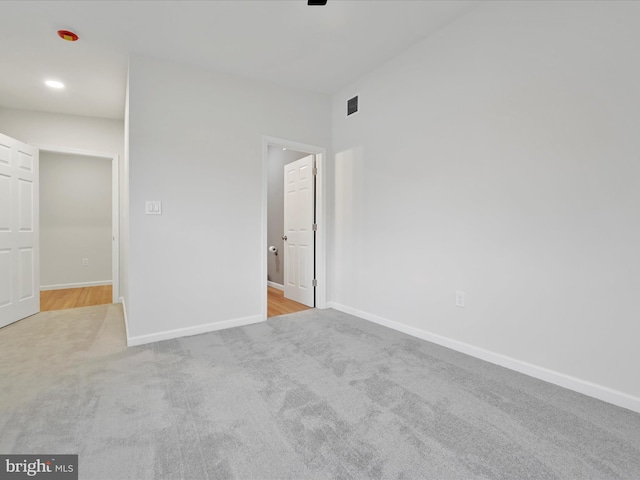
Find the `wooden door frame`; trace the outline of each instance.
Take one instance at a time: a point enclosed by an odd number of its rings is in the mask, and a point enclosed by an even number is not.
[[[120,303],[119,260],[119,244],[120,240],[119,229],[120,214],[119,213],[119,196],[120,192],[119,183],[119,156],[111,154],[80,149],[68,148],[44,145],[33,145],[42,152],[76,155],[102,158],[111,160],[112,220],[112,299],[113,303]]]
[[[315,155],[318,172],[316,179],[316,222],[318,226],[315,241],[315,259],[317,284],[315,294],[315,308],[322,309],[327,308],[326,301],[327,278],[326,273],[326,250],[327,234],[326,207],[327,199],[325,178],[327,162],[327,152],[325,148],[270,136],[263,136],[263,160],[262,183],[262,229],[260,246],[261,250],[261,276],[260,283],[261,287],[262,315],[263,320],[267,320],[267,287],[268,271],[267,218],[268,186],[268,146],[284,147],[288,149]]]

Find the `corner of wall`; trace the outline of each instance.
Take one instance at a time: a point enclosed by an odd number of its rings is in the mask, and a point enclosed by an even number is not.
[[[127,346],[132,346],[130,340],[127,312],[126,305],[126,300],[122,295],[119,299],[120,303],[122,304],[123,312],[125,327]]]

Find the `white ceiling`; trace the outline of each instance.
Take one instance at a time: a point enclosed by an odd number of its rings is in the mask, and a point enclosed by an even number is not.
[[[332,93],[478,5],[478,0],[411,0],[329,0],[326,6],[307,6],[306,0],[114,1],[28,1],[0,1],[0,106],[11,108],[123,119],[127,60],[130,52],[147,54],[157,58],[195,65],[207,69],[261,79],[316,92]],[[74,43],[60,40],[55,32],[61,28],[77,32],[81,39]],[[44,86],[44,80],[50,78],[60,80],[67,84],[64,90],[54,91]]]

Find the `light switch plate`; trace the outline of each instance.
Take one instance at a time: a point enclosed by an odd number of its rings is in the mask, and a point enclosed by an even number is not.
[[[150,215],[161,215],[162,213],[162,208],[161,201],[146,201],[145,204],[145,214]]]

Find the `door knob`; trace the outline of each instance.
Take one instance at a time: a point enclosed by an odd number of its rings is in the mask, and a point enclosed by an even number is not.
[[[285,236],[282,236],[282,240],[287,241],[287,235],[283,235]]]

